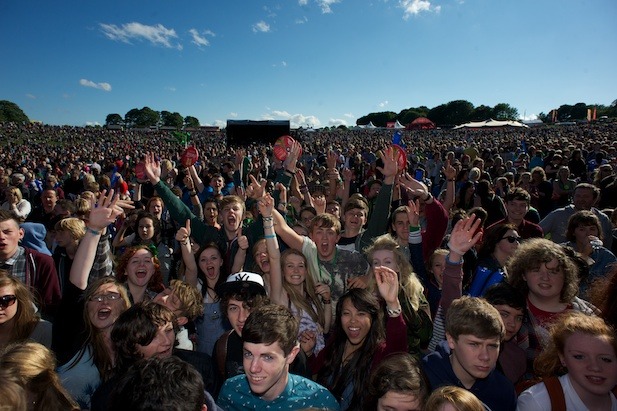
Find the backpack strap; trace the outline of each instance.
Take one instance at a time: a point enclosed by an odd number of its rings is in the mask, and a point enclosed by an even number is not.
[[[215,344],[216,357],[216,361],[221,379],[221,383],[227,379],[226,365],[227,351],[227,345],[230,334],[233,332],[233,329],[222,334]]]
[[[549,377],[542,379],[547,389],[550,398],[551,404],[551,410],[566,410],[565,397],[562,385],[557,377]]]

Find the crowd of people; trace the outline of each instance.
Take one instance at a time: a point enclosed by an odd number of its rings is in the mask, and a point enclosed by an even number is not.
[[[224,132],[192,131],[189,144],[197,150],[198,157],[167,132],[5,123],[0,125],[0,370],[2,403],[16,410],[164,410],[305,410],[617,410],[617,123],[478,130],[411,130],[368,129],[295,130],[284,147],[248,142],[242,147],[227,146]]]

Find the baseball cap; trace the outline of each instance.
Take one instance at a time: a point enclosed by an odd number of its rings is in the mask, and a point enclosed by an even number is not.
[[[259,274],[248,272],[239,272],[229,276],[225,282],[217,286],[215,291],[220,296],[227,294],[233,294],[246,293],[258,295],[266,295],[263,278]]]

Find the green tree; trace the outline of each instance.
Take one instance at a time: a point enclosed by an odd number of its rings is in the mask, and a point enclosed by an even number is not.
[[[187,128],[198,128],[200,127],[200,123],[198,119],[196,117],[190,116],[186,116],[184,119],[184,126]]]
[[[493,117],[493,108],[490,107],[485,105],[481,105],[477,107],[476,107],[473,112],[471,117],[471,121],[483,121]]]
[[[21,123],[26,122],[31,122],[27,116],[18,105],[12,102],[5,100],[0,100],[0,123],[9,122]]]
[[[163,126],[169,127],[173,127],[177,129],[181,129],[184,124],[184,118],[180,114],[176,112],[172,113],[168,111],[162,111],[160,116],[160,120]]]
[[[552,120],[551,119],[549,115],[544,113],[545,112],[541,112],[537,115],[538,117],[538,119],[542,121],[544,123],[548,123]]]
[[[506,103],[498,103],[493,109],[493,119],[498,120],[518,120],[518,110]]]
[[[111,125],[123,125],[124,123],[123,117],[116,113],[112,113],[114,114],[109,114],[107,115],[105,124],[108,126]]]
[[[356,124],[360,125],[364,125],[372,122],[375,126],[380,127],[386,127],[387,122],[396,121],[396,113],[389,111],[387,112],[382,112],[372,113],[361,118],[357,119]]]
[[[587,119],[587,112],[588,108],[586,104],[581,102],[582,103],[577,103],[572,107],[571,114],[571,118],[575,120],[580,120]]]
[[[160,119],[160,114],[156,111],[153,110],[148,107],[144,107],[140,110],[135,108],[126,113],[125,118],[125,122],[127,127],[146,128],[152,126],[158,126]]]
[[[425,117],[428,115],[429,111],[428,107],[424,106],[421,106],[416,108],[411,108],[402,110],[397,116],[398,121],[402,124],[406,125],[412,122],[416,119],[420,117]]]

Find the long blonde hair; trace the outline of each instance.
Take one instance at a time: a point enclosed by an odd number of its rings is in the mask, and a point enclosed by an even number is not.
[[[286,249],[281,255],[281,269],[284,273],[284,268],[286,260],[289,256],[294,255],[300,256],[303,260],[307,271],[305,278],[304,291],[304,295],[302,295],[283,278],[283,287],[287,293],[291,303],[298,309],[300,318],[303,312],[307,312],[313,321],[321,325],[321,327],[325,327],[325,318],[324,309],[322,303],[315,292],[315,284],[305,256],[299,251],[292,249]]]
[[[18,384],[31,394],[35,410],[55,411],[74,410],[81,409],[62,385],[55,370],[56,364],[54,354],[43,345],[33,342],[11,344],[0,357],[0,381],[10,380]]]
[[[397,264],[399,268],[399,278],[400,286],[405,298],[414,310],[418,311],[420,307],[421,296],[423,295],[424,288],[414,272],[410,264],[401,250],[397,241],[389,234],[385,234],[375,238],[371,245],[364,250],[370,265],[369,270],[370,275],[368,288],[375,291],[376,284],[372,269],[372,261],[373,255],[376,251],[385,250],[393,252]]]

